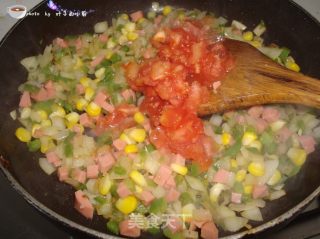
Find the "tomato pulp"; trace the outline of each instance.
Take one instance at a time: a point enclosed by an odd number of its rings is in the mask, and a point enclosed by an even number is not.
[[[157,50],[156,56],[150,59],[146,59],[140,64],[135,62],[131,62],[125,66],[127,80],[132,88],[137,91],[143,92],[145,97],[140,107],[141,110],[149,115],[153,127],[151,132],[150,139],[153,144],[158,148],[166,148],[187,158],[198,162],[204,171],[208,168],[216,151],[216,147],[215,142],[204,134],[203,124],[201,120],[197,115],[197,107],[202,103],[207,101],[214,82],[222,80],[227,71],[231,69],[233,65],[232,57],[224,46],[222,41],[215,41],[216,35],[204,22],[196,21],[188,21],[174,27],[162,29],[155,34],[152,39],[152,44]]]

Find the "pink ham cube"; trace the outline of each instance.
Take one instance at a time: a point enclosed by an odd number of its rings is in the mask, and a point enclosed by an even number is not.
[[[231,174],[232,173],[224,169],[219,169],[219,171],[215,174],[213,178],[213,182],[217,183],[228,184],[230,179]]]
[[[180,192],[173,188],[170,188],[165,197],[165,200],[170,203],[171,202],[173,202],[179,199],[180,195]]]
[[[125,147],[126,146],[126,142],[120,139],[117,139],[113,141],[113,145],[118,151],[122,151]]]
[[[115,160],[113,156],[110,152],[103,152],[97,156],[96,160],[98,163],[100,172],[102,173],[106,173],[115,163]]]
[[[242,194],[238,193],[232,192],[231,197],[231,202],[239,204],[240,203],[241,203],[242,198]]]
[[[204,239],[218,239],[218,230],[215,224],[211,221],[206,223],[201,227],[201,237]]]
[[[61,181],[65,181],[68,177],[69,173],[68,168],[67,168],[64,166],[60,167],[59,167],[57,171],[58,177],[60,182]]]
[[[141,231],[140,229],[133,220],[124,220],[119,224],[120,232],[121,235],[131,237],[140,237],[141,233]]]
[[[262,198],[268,195],[268,187],[265,185],[254,185],[252,195],[254,199],[261,198]]]
[[[132,194],[131,192],[124,182],[122,182],[118,185],[117,192],[119,196],[119,197],[123,198],[128,196]]]
[[[75,192],[75,209],[79,211],[82,215],[89,219],[92,219],[93,217],[94,208],[89,200],[81,190],[79,190]]]
[[[77,168],[78,169],[74,169],[72,173],[72,175],[73,179],[74,179],[79,182],[81,183],[85,183],[86,179],[86,172]]]
[[[156,183],[160,186],[164,186],[167,180],[170,178],[171,174],[171,170],[168,166],[164,165],[161,165],[156,174],[154,178],[154,182]]]
[[[141,199],[145,205],[149,205],[155,198],[153,194],[149,191],[145,190],[139,195],[140,200]]]
[[[87,171],[86,169],[87,177],[87,178],[94,179],[98,177],[99,171],[99,166],[95,164],[87,166]]]
[[[26,108],[24,107],[29,107],[31,106],[31,102],[30,93],[26,91],[24,91],[22,95],[20,100],[19,107]]]

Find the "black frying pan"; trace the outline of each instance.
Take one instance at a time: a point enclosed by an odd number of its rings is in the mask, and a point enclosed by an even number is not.
[[[0,77],[0,141],[1,169],[12,185],[28,202],[47,215],[69,226],[99,237],[111,237],[105,230],[105,220],[96,216],[90,222],[73,209],[73,190],[70,186],[58,182],[55,175],[49,177],[42,172],[36,160],[39,156],[28,152],[27,148],[15,138],[14,133],[19,124],[11,119],[8,113],[17,107],[19,100],[18,85],[25,81],[27,74],[19,62],[22,58],[40,53],[55,37],[88,32],[92,32],[94,23],[104,20],[109,20],[120,12],[132,12],[138,10],[148,10],[152,1],[137,0],[133,1],[117,0],[58,0],[54,1],[67,9],[95,10],[86,17],[55,17],[54,12],[49,10],[45,3],[41,4],[35,9],[41,16],[34,17],[29,16],[19,22],[1,43],[0,52],[1,71]],[[320,53],[319,49],[320,37],[320,26],[313,18],[292,2],[284,0],[191,0],[176,0],[172,1],[160,0],[158,2],[163,5],[167,4],[192,9],[209,10],[228,19],[237,19],[251,27],[264,20],[268,28],[265,38],[268,42],[272,42],[293,49],[292,54],[299,63],[304,73],[314,77],[320,78]],[[248,234],[257,233],[271,228],[288,219],[293,217],[320,193],[320,150],[312,154],[300,173],[289,181],[286,187],[287,196],[270,203],[263,209],[264,221],[253,224],[254,228],[250,230],[244,230],[232,236],[238,238]],[[219,235],[228,237],[232,234],[221,231]],[[44,16],[44,12],[51,12],[51,17]],[[149,234],[143,234],[141,238],[149,238]],[[161,234],[156,238],[163,238]]]

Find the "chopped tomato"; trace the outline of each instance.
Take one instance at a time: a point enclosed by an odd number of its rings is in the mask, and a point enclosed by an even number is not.
[[[208,168],[217,149],[213,140],[205,136],[203,126],[201,119],[197,117],[197,107],[202,103],[208,100],[209,94],[209,87],[212,91],[214,81],[220,81],[226,72],[231,69],[233,62],[231,57],[222,42],[214,42],[216,35],[211,31],[208,24],[212,23],[213,19],[209,17],[201,21],[188,21],[178,27],[162,29],[153,36],[152,43],[157,50],[157,55],[152,58],[144,59],[141,64],[134,63],[130,63],[125,66],[125,70],[128,81],[132,88],[144,93],[144,99],[140,106],[141,110],[149,115],[153,127],[150,137],[150,141],[158,148],[166,148],[187,158],[194,160],[199,163],[203,170]]]

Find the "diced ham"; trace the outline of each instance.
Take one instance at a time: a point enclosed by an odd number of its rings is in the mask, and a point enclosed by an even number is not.
[[[175,233],[181,231],[183,228],[183,226],[181,218],[172,216],[173,217],[169,217],[165,223],[168,229],[173,233]]]
[[[81,190],[79,190],[75,192],[75,209],[79,211],[82,215],[89,219],[92,219],[93,217],[94,208],[89,200]]]
[[[139,196],[139,197],[143,202],[145,205],[149,205],[155,198],[155,196],[149,191],[145,190],[143,191],[142,191],[140,195]]]
[[[23,108],[28,107],[32,106],[31,105],[31,102],[30,93],[26,91],[24,91],[20,99],[20,101],[19,106]]]
[[[170,178],[171,174],[171,170],[168,166],[162,165],[161,165],[156,174],[154,178],[154,182],[156,183],[160,186],[164,186],[165,185],[167,180]]]
[[[238,115],[236,118],[236,122],[241,125],[245,124],[245,117],[242,115]]]
[[[134,91],[130,89],[127,89],[123,91],[122,90],[121,94],[123,98],[124,98],[127,102],[130,98],[135,99],[135,95]]]
[[[242,194],[238,193],[232,192],[231,196],[231,200],[233,203],[237,203],[237,204],[241,203],[242,199]]]
[[[268,122],[269,123],[270,123],[274,122],[278,120],[280,116],[280,112],[276,109],[271,107],[268,107],[264,108],[264,110],[262,114],[262,118]]]
[[[218,239],[218,230],[215,224],[211,221],[212,222],[208,222],[204,224],[201,228],[201,237],[204,239]]]
[[[120,198],[123,198],[128,196],[132,194],[131,192],[124,182],[122,182],[118,185],[117,192]]]
[[[76,90],[77,94],[81,95],[85,93],[85,87],[81,84],[77,84],[76,86]]]
[[[165,198],[166,201],[170,203],[171,202],[173,202],[179,199],[180,195],[180,192],[173,188],[170,188],[170,189],[166,195]]]
[[[80,124],[84,126],[85,127],[91,127],[93,124],[92,120],[90,118],[87,113],[84,113],[80,115],[80,119],[79,120]]]
[[[166,189],[175,188],[176,186],[176,185],[173,175],[170,175],[166,181],[163,187]]]
[[[115,160],[111,153],[111,152],[106,151],[106,152],[101,153],[97,156],[96,160],[98,163],[100,172],[104,173],[108,171],[115,163]]]
[[[283,127],[278,131],[278,136],[277,134],[279,142],[282,143],[286,142],[292,135],[293,133],[290,129],[285,126]]]
[[[95,67],[101,63],[105,57],[103,56],[105,55],[98,55],[100,56],[96,56],[90,63],[90,66],[94,68]]]
[[[57,162],[61,161],[57,154],[53,151],[46,153],[46,157],[48,161],[49,162],[53,164]]]
[[[185,158],[179,154],[175,154],[172,159],[172,163],[179,164],[177,165],[185,166]]]
[[[217,183],[228,184],[230,179],[231,174],[232,173],[224,169],[219,169],[219,171],[215,174],[213,178],[213,182]]]
[[[82,43],[81,38],[77,38],[77,41],[76,39],[75,44],[76,50],[80,50],[82,47]]]
[[[94,99],[94,103],[95,103],[100,106],[104,104],[106,101],[106,99],[109,97],[104,93],[105,92],[99,91],[95,97]]]
[[[120,139],[117,139],[113,141],[113,145],[118,151],[122,151],[125,147],[126,146],[126,142]]]
[[[100,34],[99,37],[100,42],[104,43],[108,41],[108,35],[104,34]]]
[[[61,181],[65,181],[68,177],[68,172],[69,174],[68,170],[69,169],[64,166],[60,167],[59,167],[57,171],[58,177],[60,182]]]
[[[300,135],[298,139],[301,145],[305,150],[308,153],[312,153],[315,149],[316,142],[314,138],[312,136],[306,135],[302,135],[301,137]]]
[[[39,91],[36,93],[31,94],[31,96],[34,100],[39,101],[44,101],[48,99],[48,94],[47,90],[41,87]]]
[[[82,129],[81,125],[75,125],[72,127],[72,131],[76,133],[81,134],[83,131],[83,127]]]
[[[155,19],[155,21],[154,21],[156,25],[160,24],[161,20],[162,22],[163,16],[162,15],[158,15]]]
[[[100,106],[105,110],[110,113],[114,112],[115,108],[113,105],[106,102],[102,105]]]
[[[39,138],[45,135],[44,134],[44,133],[42,129],[36,129],[33,134],[32,136],[35,138]]]
[[[56,91],[52,81],[50,79],[49,82],[48,80],[44,86],[45,90],[46,88],[47,94],[47,100],[50,99],[54,98],[56,95]]]
[[[150,59],[152,56],[153,51],[152,48],[148,47],[150,48],[148,48],[144,51],[143,56],[145,59]]]
[[[130,14],[130,16],[133,22],[134,21],[135,22],[142,18],[143,18],[143,12],[141,11],[137,11],[135,12]]]
[[[91,165],[88,165],[87,168],[86,172],[87,174],[87,178],[89,178],[94,179],[98,177],[99,171],[99,166],[95,164]]]
[[[86,172],[82,170],[78,169],[74,169],[72,173],[72,178],[81,183],[85,183],[86,179]]]
[[[258,118],[255,120],[255,127],[258,132],[258,133],[262,133],[266,128],[267,130],[268,124],[264,119]]]
[[[144,129],[148,132],[150,132],[151,128],[150,121],[147,119],[145,119],[142,125]]]
[[[63,39],[58,37],[55,41],[58,46],[62,48],[67,48],[68,47],[68,43]]]
[[[268,195],[268,187],[265,185],[254,185],[252,194],[254,199],[261,198],[262,198]]]
[[[263,106],[255,106],[251,107],[248,111],[248,113],[251,117],[255,118],[259,118],[262,114],[264,110]]]
[[[141,233],[141,231],[140,229],[133,220],[124,220],[119,224],[120,232],[121,235],[131,237],[140,237]]]

